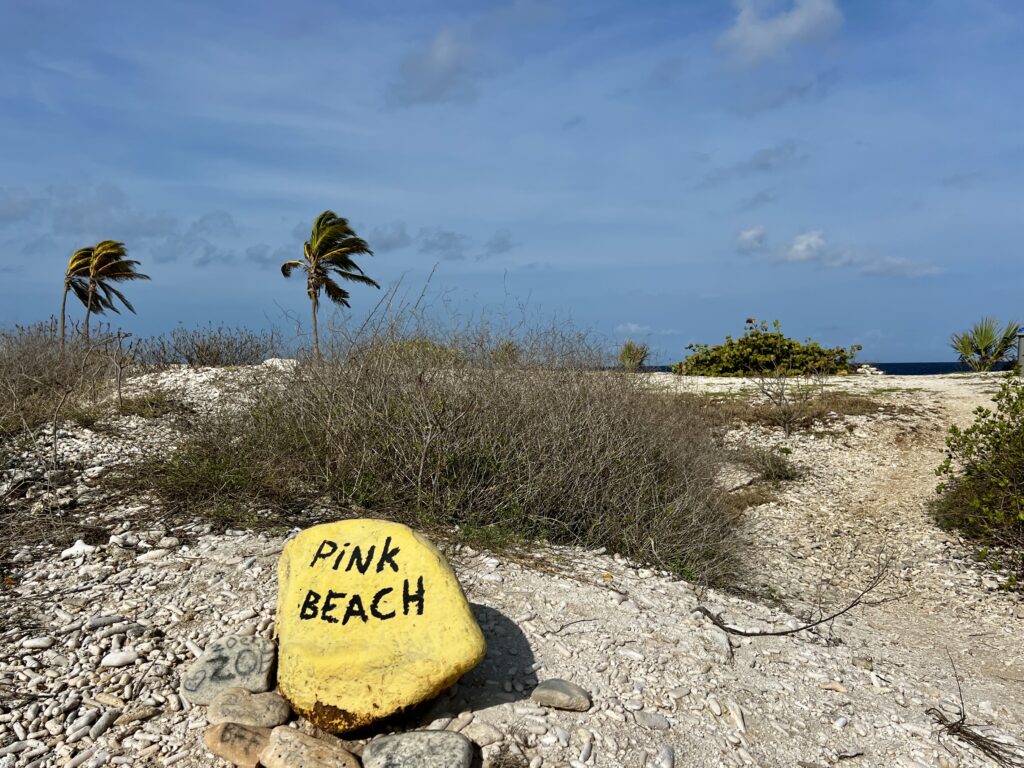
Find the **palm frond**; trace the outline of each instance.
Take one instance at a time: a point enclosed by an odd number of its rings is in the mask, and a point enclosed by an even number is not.
[[[69,278],[73,276],[87,274],[93,253],[93,248],[84,248],[75,251],[69,259],[66,275]]]
[[[112,309],[116,312],[118,312],[111,297],[113,296],[120,300],[125,307],[133,313],[137,312],[128,299],[118,290],[104,281],[96,283],[103,292]]]
[[[284,277],[290,277],[292,271],[296,268],[306,268],[306,264],[297,260],[291,260],[283,263],[281,267],[281,271]]]
[[[323,286],[329,298],[334,302],[342,305],[346,307],[351,307],[348,301],[350,294],[343,289],[329,277],[325,277],[323,281]]]
[[[334,275],[353,282],[371,286],[377,288],[381,288],[377,282],[360,272],[352,272],[338,267],[334,267],[329,271]]]

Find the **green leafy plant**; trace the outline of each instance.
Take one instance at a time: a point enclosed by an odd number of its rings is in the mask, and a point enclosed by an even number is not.
[[[622,346],[618,354],[618,359],[619,363],[623,369],[629,372],[635,372],[641,369],[650,355],[650,350],[647,344],[639,344],[628,338]]]
[[[1009,322],[1001,331],[995,319],[986,317],[973,325],[970,329],[953,335],[951,341],[952,348],[958,353],[960,362],[967,365],[972,371],[988,371],[1010,357],[1016,342],[1016,337],[1021,327],[1017,322]]]
[[[983,407],[976,409],[974,422],[965,429],[951,426],[946,441],[946,458],[935,472],[942,479],[937,488],[940,498],[935,508],[939,522],[948,527],[956,527],[982,544],[1000,548],[1007,554],[1002,563],[1013,562],[1018,573],[1024,572],[1024,383],[1018,377],[1008,377],[994,398],[995,410]]]
[[[683,375],[727,376],[745,376],[770,373],[781,373],[786,375],[844,374],[851,372],[855,354],[863,348],[860,344],[847,348],[827,348],[809,339],[801,343],[784,335],[777,319],[771,326],[766,322],[748,318],[745,323],[743,335],[736,339],[727,335],[725,342],[717,345],[691,344],[686,347],[692,352],[684,361],[673,366],[672,372]]]

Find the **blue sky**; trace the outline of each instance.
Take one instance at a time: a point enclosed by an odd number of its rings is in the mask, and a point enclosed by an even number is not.
[[[206,321],[266,325],[309,314],[302,282],[280,276],[279,262],[299,255],[313,217],[327,207],[348,218],[376,252],[360,265],[380,283],[419,287],[436,267],[432,286],[459,315],[516,313],[523,304],[535,319],[567,318],[616,342],[628,336],[648,341],[664,363],[682,358],[688,342],[711,342],[740,331],[745,317],[779,319],[790,335],[865,347],[862,360],[952,360],[948,336],[986,314],[1024,320],[1019,230],[1024,210],[1023,6],[1013,0],[848,2],[843,0],[448,2],[246,2],[137,3],[6,0],[0,12],[0,325],[41,319],[58,309],[62,273],[71,250],[107,238],[123,240],[153,280],[127,287],[140,315],[123,317],[124,328],[143,334]],[[352,286],[355,316],[378,300],[376,290]]]

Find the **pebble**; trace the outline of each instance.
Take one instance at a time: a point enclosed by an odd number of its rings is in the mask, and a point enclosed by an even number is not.
[[[541,682],[531,693],[531,699],[538,704],[564,710],[583,711],[590,709],[592,701],[589,692],[572,682],[557,678],[553,678]]]
[[[100,662],[100,666],[111,668],[121,667],[133,664],[138,660],[139,656],[135,651],[127,650],[123,651],[118,651],[110,653],[104,656]]]
[[[360,768],[358,760],[351,753],[337,746],[286,726],[278,726],[269,733],[269,742],[260,754],[260,763],[267,768]]]
[[[363,768],[386,768],[442,766],[446,768],[471,768],[473,757],[473,746],[471,741],[461,734],[442,731],[413,731],[405,733],[379,737],[371,741],[365,749],[362,756]]]
[[[490,724],[481,720],[475,720],[461,731],[462,735],[476,743],[481,747],[485,747],[503,740],[503,734],[497,728]]]
[[[645,711],[636,711],[633,716],[637,723],[642,727],[653,730],[666,730],[670,728],[670,721],[664,716],[657,713]]]
[[[274,727],[287,722],[291,715],[291,710],[287,702],[276,692],[270,692],[253,694],[242,688],[230,688],[214,696],[207,710],[207,719],[212,724],[231,722],[249,726],[262,727]]]
[[[255,768],[260,761],[261,752],[269,745],[271,730],[266,728],[256,728],[230,723],[221,723],[210,727],[204,732],[203,741],[207,748],[214,754],[241,768]],[[289,766],[289,768],[297,768],[297,766]]]

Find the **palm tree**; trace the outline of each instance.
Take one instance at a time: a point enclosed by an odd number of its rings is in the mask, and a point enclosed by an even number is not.
[[[83,337],[88,343],[90,318],[93,313],[102,315],[107,309],[119,313],[114,299],[119,301],[134,314],[135,309],[125,296],[110,283],[141,279],[151,279],[146,275],[136,272],[139,261],[126,259],[127,252],[124,243],[106,240],[94,246],[76,251],[69,265],[69,273],[73,263],[76,267],[75,274],[65,282],[87,309],[83,329]]]
[[[77,296],[81,299],[85,294],[89,264],[92,254],[91,248],[75,250],[69,260],[65,275],[60,316],[60,331],[61,347],[63,351],[65,344],[66,301],[69,290],[74,290]]]
[[[988,371],[1007,357],[1012,349],[1021,326],[1014,322],[1009,322],[1001,332],[995,319],[987,317],[977,323],[970,329],[961,333],[954,334],[951,341],[952,348],[959,354],[960,362],[966,364],[974,371]]]
[[[322,288],[333,302],[348,307],[350,294],[337,284],[335,277],[379,288],[379,284],[367,276],[351,258],[356,255],[372,255],[372,251],[366,242],[357,236],[346,219],[337,216],[333,211],[327,210],[320,214],[313,223],[310,239],[304,245],[304,260],[292,260],[282,263],[281,272],[287,278],[296,267],[305,271],[307,278],[307,291],[312,307],[312,324],[315,354],[322,359],[318,337],[318,319],[319,295]]]

